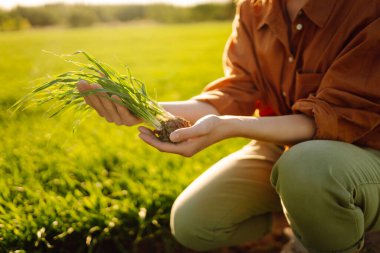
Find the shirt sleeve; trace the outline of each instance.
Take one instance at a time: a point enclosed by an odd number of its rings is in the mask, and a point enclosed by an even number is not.
[[[225,76],[212,82],[206,86],[202,94],[192,98],[199,101],[206,102],[212,105],[217,109],[219,113],[229,115],[252,115],[255,109],[255,104],[257,93],[252,77],[252,72],[254,68],[253,50],[252,43],[252,35],[248,23],[250,19],[249,9],[250,5],[249,1],[241,1],[238,5],[236,15],[233,24],[233,31],[226,45],[223,56],[223,64]]]
[[[315,139],[320,139],[337,140],[355,144],[375,147],[380,148],[380,33],[380,19],[378,18],[363,29],[352,38],[346,45],[325,74],[321,81],[318,91],[307,98],[296,101],[292,108],[294,112],[299,112],[314,117],[317,128]]]

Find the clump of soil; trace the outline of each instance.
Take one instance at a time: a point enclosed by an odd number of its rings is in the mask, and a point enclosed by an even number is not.
[[[159,140],[166,142],[171,142],[171,141],[169,137],[172,132],[180,128],[190,127],[191,126],[190,122],[185,119],[181,117],[173,117],[175,118],[170,118],[169,120],[161,122],[162,129],[160,130],[155,130],[154,132]]]

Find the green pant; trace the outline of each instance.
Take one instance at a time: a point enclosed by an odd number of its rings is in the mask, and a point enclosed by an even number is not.
[[[282,148],[276,145],[262,142],[254,142],[241,150],[221,160],[200,176],[178,197],[173,206],[171,216],[171,227],[174,237],[182,244],[195,250],[203,251],[225,246],[236,245],[257,239],[270,232],[272,213],[283,210],[294,232],[310,252],[356,252],[363,243],[365,231],[380,230],[380,151],[362,148],[349,144],[333,141],[307,141],[294,146],[284,153]]]

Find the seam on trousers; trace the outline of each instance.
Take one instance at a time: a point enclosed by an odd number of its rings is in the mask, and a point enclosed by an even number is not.
[[[226,211],[225,215],[222,216],[211,230],[213,233],[212,242],[215,242],[216,237],[216,233],[214,233],[218,230],[217,225],[218,224],[225,219],[228,215],[236,210],[236,209],[240,206],[236,205],[234,206],[228,211]],[[256,217],[255,216],[252,216],[248,217],[248,219],[252,217]],[[244,220],[243,220],[238,223],[244,222]],[[232,226],[236,225],[238,224],[234,224]],[[256,215],[258,216],[261,214]],[[263,214],[265,214],[264,212]]]
[[[237,205],[233,206],[229,211],[226,211],[225,215],[222,216],[214,226],[211,230],[213,233],[212,241],[215,242],[216,237],[216,233],[215,233],[217,230],[217,224],[218,224],[225,219],[228,215],[229,214],[236,210],[238,206],[239,205]]]

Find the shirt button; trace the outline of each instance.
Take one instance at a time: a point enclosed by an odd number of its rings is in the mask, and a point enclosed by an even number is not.
[[[285,91],[283,91],[282,94],[283,97],[287,97],[287,95]]]
[[[292,63],[294,60],[295,59],[291,56],[289,56],[288,59],[289,63]]]
[[[299,31],[303,29],[303,25],[301,24],[297,24],[296,27],[297,30]]]

